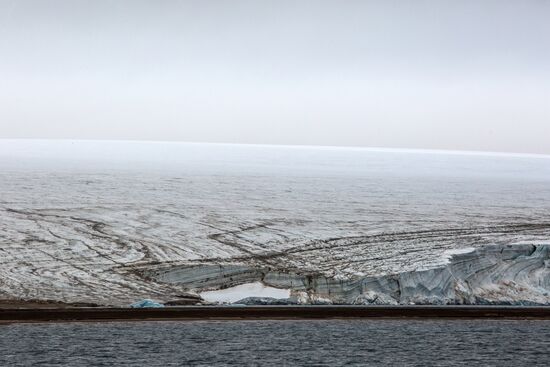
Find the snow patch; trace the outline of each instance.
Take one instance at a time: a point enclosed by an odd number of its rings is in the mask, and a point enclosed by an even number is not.
[[[266,286],[260,282],[254,282],[239,285],[221,290],[201,292],[200,295],[204,300],[211,302],[226,303],[230,303],[249,297],[269,297],[278,299],[290,297],[290,289],[282,289]]]

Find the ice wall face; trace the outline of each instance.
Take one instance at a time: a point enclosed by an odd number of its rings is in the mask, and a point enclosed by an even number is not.
[[[550,244],[517,244],[504,246],[495,245],[453,255],[447,264],[430,269],[386,275],[377,277],[359,277],[352,279],[333,279],[316,273],[282,272],[267,268],[252,268],[245,265],[207,265],[167,269],[149,274],[158,281],[181,285],[192,290],[221,289],[241,284],[260,281],[267,286],[291,290],[301,303],[313,303],[320,301],[341,304],[516,304],[520,305],[539,304],[550,304]]]
[[[400,303],[416,303],[501,304],[550,304],[550,244],[542,245],[521,244],[523,245],[489,246],[467,253],[453,256],[449,265],[441,268],[431,270],[400,274]]]
[[[397,297],[391,276],[444,266],[446,251],[525,241],[535,243],[550,239],[550,158],[460,155],[345,149],[207,145],[191,144],[76,142],[0,142],[0,298],[47,299],[124,305],[143,298],[166,300],[197,285],[170,281],[177,269],[199,282],[215,273],[218,266],[235,266],[227,275],[228,284],[244,283],[270,268],[272,282],[285,282],[289,274],[314,274],[320,291],[326,282],[345,283],[353,288],[355,280],[365,278],[393,290],[388,295]],[[201,268],[201,273],[187,271],[191,267]],[[292,284],[304,281],[298,275]]]

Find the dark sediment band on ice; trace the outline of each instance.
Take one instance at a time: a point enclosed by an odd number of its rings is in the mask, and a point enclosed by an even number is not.
[[[452,255],[446,264],[436,268],[379,276],[369,276],[350,279],[336,279],[313,273],[302,273],[296,270],[251,267],[244,264],[206,264],[190,266],[178,266],[146,272],[146,275],[159,282],[175,284],[194,291],[221,289],[252,282],[260,281],[267,286],[278,288],[291,289],[293,297],[288,303],[314,304],[318,303],[341,304],[378,304],[383,305],[412,304],[435,305],[445,304],[466,305],[546,305],[550,304],[550,244],[515,244],[490,246]]]

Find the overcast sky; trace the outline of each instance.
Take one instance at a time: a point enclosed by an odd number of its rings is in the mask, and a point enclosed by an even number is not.
[[[338,145],[550,153],[550,0],[434,1],[295,1],[273,0],[194,1],[0,0],[0,138],[59,138],[173,140],[242,143]]]

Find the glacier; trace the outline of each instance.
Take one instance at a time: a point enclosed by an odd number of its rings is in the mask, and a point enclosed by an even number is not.
[[[300,303],[411,304],[549,304],[548,247],[550,243],[550,156],[348,148],[102,141],[0,140],[0,300],[41,300],[123,306],[144,298],[168,303],[183,294],[199,294],[257,282],[265,286],[289,290],[293,299]]]

